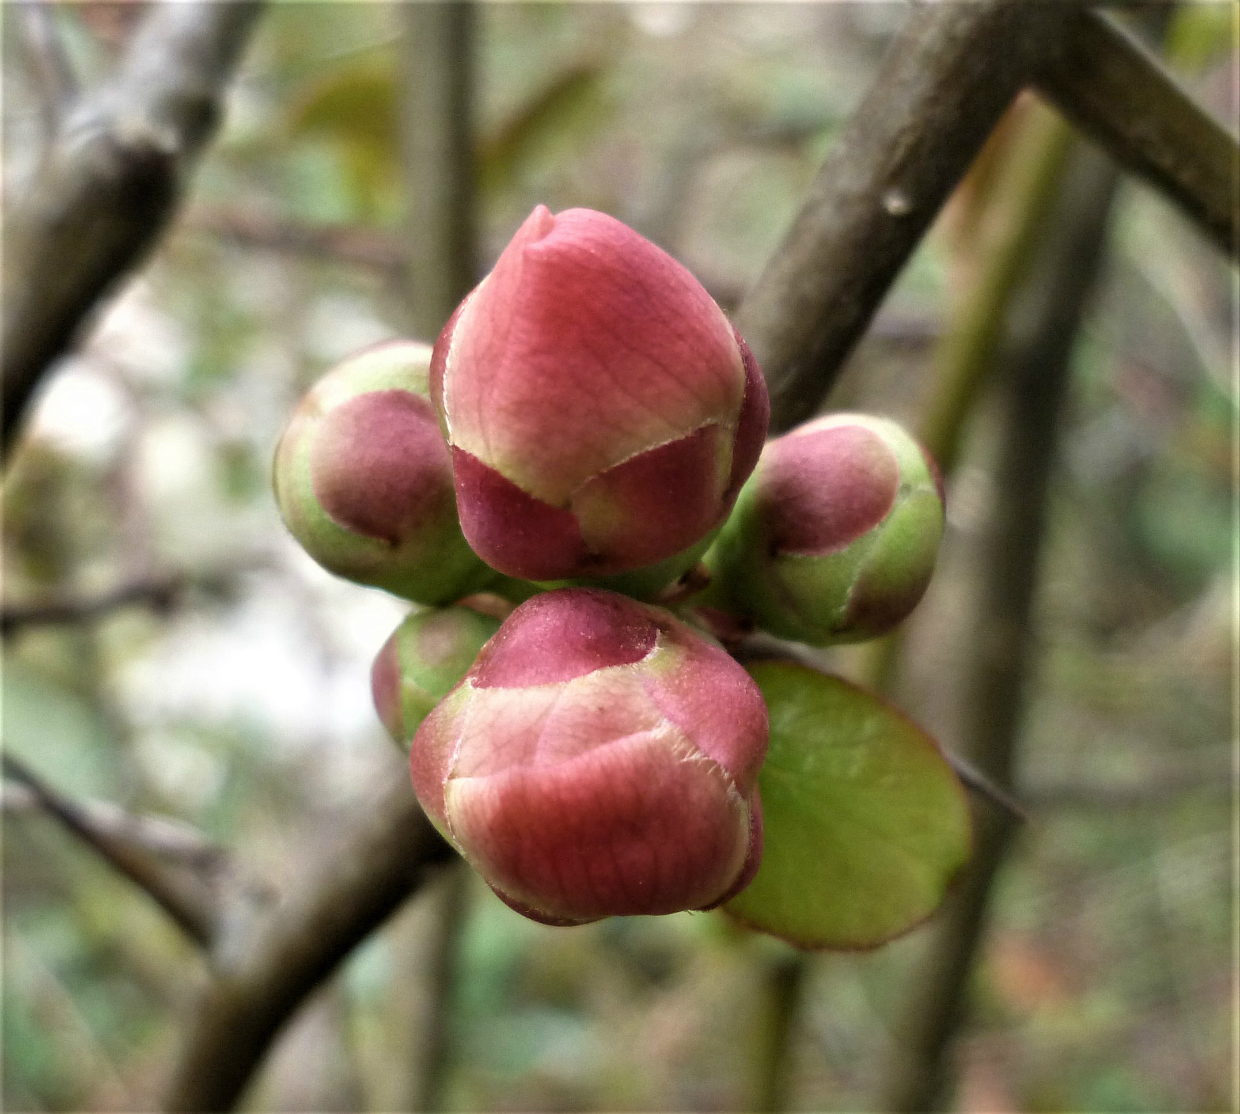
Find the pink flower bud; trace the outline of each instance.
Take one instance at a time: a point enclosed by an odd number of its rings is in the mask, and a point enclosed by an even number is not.
[[[718,582],[710,603],[746,616],[775,635],[817,645],[867,639],[886,632],[906,617],[923,595],[932,573],[944,522],[942,489],[936,466],[922,447],[893,421],[857,414],[838,414],[810,422],[768,444],[730,519],[706,560]]]
[[[747,347],[709,295],[682,265],[620,222],[602,213],[575,208],[554,216],[540,205],[520,228],[489,275],[464,301],[445,327],[435,347],[430,386],[452,454],[461,525],[470,544],[490,565],[511,576],[533,580],[606,577],[677,558],[668,565],[666,580],[678,575],[700,555],[699,543],[720,525],[756,461],[766,434],[769,406],[764,380]]]
[[[495,576],[470,549],[462,536],[456,512],[450,458],[428,398],[427,378],[432,349],[412,341],[392,341],[362,351],[326,374],[298,405],[276,451],[274,470],[275,494],[285,524],[312,557],[331,572],[427,604],[451,603],[480,588]]]
[[[460,606],[443,609],[430,609],[409,615],[392,634],[377,655],[371,671],[372,693],[377,713],[395,742],[407,750],[418,726],[440,700],[464,677],[484,643],[495,634],[500,625],[499,621],[469,608]]]
[[[517,608],[483,650],[459,686],[422,722],[410,750],[414,789],[428,816],[505,902],[531,918],[553,924],[581,924],[611,915],[658,914],[717,905],[745,887],[756,871],[761,853],[761,812],[756,778],[767,747],[768,721],[762,695],[744,670],[720,648],[660,609],[602,590],[573,588],[540,594]]]

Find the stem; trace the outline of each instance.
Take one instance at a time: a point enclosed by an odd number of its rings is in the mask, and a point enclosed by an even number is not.
[[[375,801],[371,800],[331,854],[317,857],[310,872],[260,927],[256,937],[241,943],[238,956],[219,954],[219,975],[206,987],[198,1003],[161,1105],[167,1111],[221,1111],[233,1108],[281,1027],[314,989],[333,972],[350,951],[422,885],[429,869],[452,854],[419,809],[402,768]]]
[[[153,246],[181,198],[192,163],[213,132],[221,112],[223,93],[262,5],[254,0],[167,0],[154,6],[139,28],[112,83],[79,104],[45,156],[28,193],[18,204],[6,228],[2,338],[3,394],[2,440],[6,456],[21,418],[43,373],[70,348],[87,316],[125,273],[137,266]]]
[[[837,378],[845,360],[913,250],[1026,79],[1035,55],[1048,49],[1061,30],[1062,16],[1055,5],[1020,5],[997,0],[980,0],[974,3],[918,6],[894,42],[871,91],[845,124],[811,186],[807,201],[737,315],[738,326],[765,372],[772,395],[772,433],[782,432],[813,414]]]
[[[6,776],[26,787],[43,811],[55,819],[112,867],[151,897],[190,939],[204,949],[209,948],[218,932],[217,895],[203,877],[162,860],[139,842],[113,826],[98,823],[91,813],[57,793],[15,756],[4,754],[3,767]]]
[[[1063,14],[1067,24],[1057,49],[1047,55],[1035,73],[1035,84],[1039,91],[1126,169],[1149,182],[1191,217],[1225,253],[1234,256],[1240,248],[1240,147],[1235,136],[1196,103],[1140,41],[1105,14],[1083,8]]]
[[[1032,648],[1030,619],[1059,411],[1066,392],[1071,351],[1087,296],[1099,267],[1109,211],[1118,178],[1114,170],[1091,152],[1078,149],[1071,158],[1058,220],[1047,235],[1039,265],[1011,314],[1007,361],[1009,385],[997,489],[1004,495],[996,511],[975,633],[963,750],[984,774],[1006,790],[1012,786],[1027,667]],[[947,1088],[948,1051],[967,1009],[967,985],[989,916],[992,886],[1017,829],[1017,821],[1004,811],[987,810],[976,817],[974,860],[943,908],[926,967],[916,981],[919,992],[904,1027],[904,1038],[882,1107],[897,1111],[922,1112],[936,1108]]]

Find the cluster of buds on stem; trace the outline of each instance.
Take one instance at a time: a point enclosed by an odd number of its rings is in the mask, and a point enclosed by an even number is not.
[[[903,618],[925,589],[942,525],[942,495],[933,466],[917,444],[890,422],[850,414],[812,422],[765,447],[769,407],[764,379],[746,344],[703,288],[678,262],[610,216],[577,208],[554,216],[540,205],[521,227],[492,270],[452,315],[434,347],[398,340],[363,351],[330,372],[299,405],[276,451],[275,490],[286,525],[312,556],[335,573],[428,606],[407,618],[382,648],[371,671],[375,708],[394,739],[409,751],[414,790],[432,822],[511,907],[548,924],[578,924],[617,914],[650,914],[715,907],[748,886],[760,864],[764,830],[757,778],[768,744],[768,709],[750,676],[712,639],[649,601],[692,567],[715,580],[684,614],[721,610],[782,636],[813,643],[871,637]],[[494,617],[471,595],[489,591]],[[687,576],[676,588],[696,592],[699,581]]]

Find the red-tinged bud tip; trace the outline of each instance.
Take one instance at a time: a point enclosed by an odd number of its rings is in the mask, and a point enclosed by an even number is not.
[[[343,362],[320,380],[296,409],[277,450],[274,473],[277,501],[288,528],[312,557],[333,573],[428,604],[449,603],[485,585],[494,575],[466,545],[457,518],[451,460],[426,390],[430,347],[413,341],[394,341],[368,348]]]
[[[735,511],[706,561],[718,580],[717,595],[737,613],[779,636],[819,645],[876,637],[902,621],[919,601],[929,581],[943,527],[942,486],[927,452],[894,422],[864,415],[840,414],[812,421],[767,445],[754,475],[742,492]]]
[[[436,343],[430,389],[453,452],[462,525],[469,542],[490,565],[511,576],[539,580],[610,576],[653,565],[688,550],[720,524],[757,458],[770,414],[765,385],[751,354],[713,300],[685,268],[653,244],[606,214],[576,208],[554,216],[540,205],[518,231],[490,274],[460,306]],[[533,517],[543,526],[524,529],[519,523]]]
[[[569,589],[536,596],[515,610],[463,680],[422,723],[410,752],[414,787],[427,813],[503,899],[524,913],[547,923],[582,923],[609,915],[659,913],[713,906],[748,883],[760,855],[761,827],[756,775],[765,753],[768,729],[764,703],[754,683],[726,653],[664,611],[594,589]]]

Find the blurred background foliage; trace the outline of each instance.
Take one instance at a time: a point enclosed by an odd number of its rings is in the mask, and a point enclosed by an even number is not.
[[[74,624],[15,623],[5,634],[3,746],[64,794],[179,820],[226,846],[254,884],[281,887],[398,759],[369,706],[368,662],[406,607],[319,571],[281,529],[267,481],[273,445],[297,398],[338,357],[406,328],[403,212],[398,13],[383,3],[276,3],[266,15],[231,98],[226,124],[171,235],[47,385],[3,486],[5,609],[176,577],[176,591]],[[1005,872],[975,983],[977,1003],[958,1045],[956,1110],[1200,1110],[1229,1108],[1232,1010],[1230,780],[1233,583],[1234,281],[1225,262],[1166,202],[1128,182],[1120,196],[1100,290],[1077,345],[1037,605],[1038,654],[1022,741],[1021,791],[1033,815]],[[787,226],[837,126],[866,89],[904,9],[896,4],[508,4],[478,7],[478,213],[484,271],[533,205],[598,207],[629,223],[686,262],[725,307],[734,306]],[[457,1110],[739,1110],[762,1104],[780,1004],[771,997],[789,950],[703,914],[608,922],[569,931],[525,922],[472,880],[442,1028],[434,1106]],[[3,1106],[8,1110],[141,1109],[158,1092],[202,959],[150,900],[83,849],[9,781],[4,794]],[[415,955],[437,896],[428,892],[364,945],[288,1031],[247,1102],[271,1110],[398,1110],[415,1089],[409,1029],[426,982]],[[832,405],[869,408],[918,424],[942,335],[967,303],[1004,213],[1004,178],[979,165],[913,259],[851,363]],[[814,956],[781,1061],[783,1101],[792,1109],[872,1109],[898,1047],[894,1032],[927,934],[921,930],[874,953]],[[957,679],[974,647],[962,639],[981,531],[993,501],[994,413],[984,398],[970,419],[949,499],[949,535],[932,591],[910,625],[896,687],[903,707],[950,745],[959,720]],[[1169,60],[1195,96],[1226,118],[1236,105],[1233,7],[1185,5],[1170,27]],[[43,144],[37,97],[11,3],[4,6],[5,195],[18,197]],[[103,76],[127,34],[137,5],[56,3],[55,25],[84,79]],[[1022,102],[1009,119],[1009,148],[1041,110]],[[856,651],[836,655],[845,672],[865,666]]]

